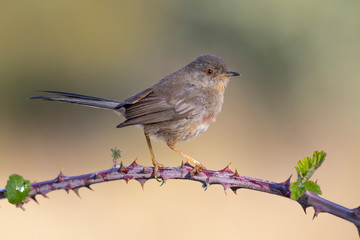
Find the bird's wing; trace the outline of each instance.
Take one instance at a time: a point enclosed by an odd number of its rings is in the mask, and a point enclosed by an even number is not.
[[[154,89],[158,86],[156,85],[155,85],[151,87],[130,97],[124,101],[127,104],[134,104],[141,100],[147,96],[154,91]]]
[[[133,100],[136,100],[131,104],[127,104],[125,108],[125,116],[127,120],[117,126],[118,128],[123,127],[131,125],[160,123],[166,121],[175,121],[184,118],[191,118],[200,113],[202,110],[201,104],[196,105],[192,103],[194,99],[185,96],[189,96],[184,93],[184,97],[180,97],[181,100],[176,102],[173,98],[168,99],[164,97],[162,92],[152,89],[150,92],[144,91],[134,96]]]

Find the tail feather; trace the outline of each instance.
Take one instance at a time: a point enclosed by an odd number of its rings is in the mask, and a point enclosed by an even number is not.
[[[120,101],[116,100],[101,98],[84,95],[77,94],[64,92],[52,91],[42,91],[40,92],[50,93],[58,95],[59,96],[36,96],[29,98],[32,99],[37,99],[53,101],[66,102],[78,104],[93,107],[98,108],[117,109],[124,105],[124,103]]]

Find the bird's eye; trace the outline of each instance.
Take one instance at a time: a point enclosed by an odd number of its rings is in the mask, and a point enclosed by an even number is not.
[[[207,68],[205,72],[207,74],[205,75],[212,76],[214,74],[214,70],[211,68]]]

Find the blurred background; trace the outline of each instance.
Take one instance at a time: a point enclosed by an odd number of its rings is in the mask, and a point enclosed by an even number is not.
[[[177,144],[179,148],[201,162],[210,169],[222,169],[231,161],[233,170],[237,168],[240,174],[279,182],[294,174],[297,161],[311,155],[316,149],[328,152],[327,160],[314,176],[322,188],[323,197],[350,208],[360,206],[360,155],[359,151],[360,139],[360,80],[360,32],[359,1],[204,1],[91,1],[0,1],[0,187],[4,188],[9,175],[17,173],[32,181],[54,179],[62,167],[65,175],[83,174],[110,168],[112,163],[110,149],[116,146],[123,151],[122,160],[128,165],[137,157],[140,164],[151,165],[150,156],[142,130],[135,127],[120,129],[114,127],[124,120],[111,112],[67,104],[28,100],[30,96],[39,95],[38,90],[57,90],[122,100],[152,85],[166,75],[185,65],[199,55],[207,53],[221,56],[232,70],[242,73],[242,78],[233,78],[228,85],[222,112],[206,133],[190,142]],[[219,239],[303,239],[305,230],[308,239],[359,239],[353,224],[327,214],[322,214],[312,221],[313,209],[308,209],[306,216],[298,203],[277,196],[246,190],[238,190],[238,197],[229,192],[227,197],[220,186],[212,186],[205,193],[198,182],[169,180],[163,187],[157,181],[148,181],[143,192],[138,182],[117,181],[93,186],[96,191],[80,190],[81,200],[74,194],[61,191],[49,193],[50,200],[38,197],[40,206],[33,202],[25,205],[25,212],[12,206],[5,200],[0,201],[2,239],[120,239]],[[168,166],[178,166],[183,159],[162,143],[153,143],[157,160]]]

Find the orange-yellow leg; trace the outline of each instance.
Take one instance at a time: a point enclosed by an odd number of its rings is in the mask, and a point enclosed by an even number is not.
[[[183,157],[189,162],[193,163],[195,166],[193,170],[192,170],[190,174],[191,174],[192,177],[197,171],[198,173],[198,170],[206,169],[204,165],[203,165],[199,162],[183,152],[175,147],[176,146],[170,145],[168,145],[170,148],[178,153]]]
[[[164,167],[162,164],[158,163],[155,159],[154,153],[152,147],[151,141],[148,135],[145,134],[146,139],[148,147],[150,151],[151,157],[152,162],[154,166],[154,173],[155,179],[159,181],[158,178],[158,174],[159,168]]]

